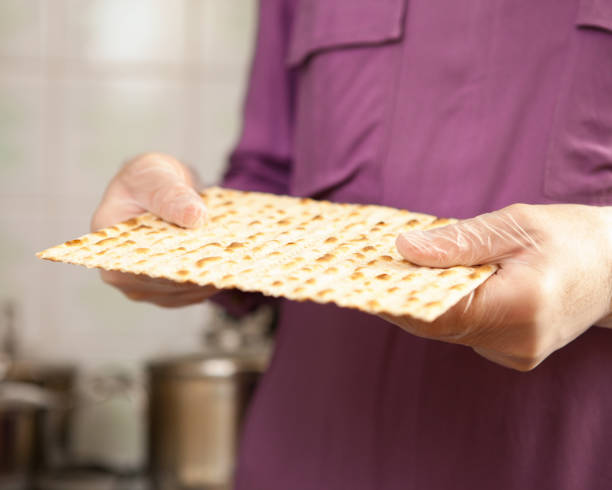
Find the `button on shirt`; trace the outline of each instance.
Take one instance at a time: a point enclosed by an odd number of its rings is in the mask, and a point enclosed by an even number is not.
[[[377,203],[459,219],[491,211],[515,202],[612,204],[612,0],[262,0],[256,49],[244,111],[244,129],[223,181],[228,187],[324,198],[342,202]],[[242,441],[237,476],[238,490],[493,489],[612,489],[612,331],[594,327],[526,374],[494,365],[466,347],[417,338],[375,317],[330,306],[282,301],[275,355],[251,406]]]

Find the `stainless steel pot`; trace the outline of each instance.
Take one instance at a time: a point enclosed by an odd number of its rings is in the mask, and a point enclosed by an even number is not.
[[[34,473],[50,469],[56,469],[66,463],[68,452],[68,441],[69,419],[71,408],[71,392],[74,375],[73,368],[61,366],[51,366],[19,361],[10,363],[5,371],[5,379],[0,382],[0,488],[25,488]]]
[[[0,382],[0,488],[25,489],[29,483],[34,465],[36,453],[36,432],[37,422],[40,416],[59,408],[59,400],[49,392],[33,385],[27,383],[7,382]]]
[[[225,490],[231,488],[237,446],[241,425],[246,408],[260,376],[266,366],[267,354],[251,355],[199,355],[170,359],[153,363],[149,366],[150,384],[149,445],[149,468],[154,488],[161,490]]]
[[[70,365],[52,364],[21,360],[11,362],[5,377],[5,381],[27,384],[34,389],[38,388],[42,397],[48,402],[45,410],[38,410],[35,426],[35,451],[33,464],[35,471],[40,471],[61,468],[69,463],[70,422],[74,408],[74,388],[76,380],[76,368]]]
[[[22,401],[7,399],[6,395],[0,394],[0,488],[25,489],[28,485],[34,460],[34,449],[36,414],[41,409],[37,405]]]

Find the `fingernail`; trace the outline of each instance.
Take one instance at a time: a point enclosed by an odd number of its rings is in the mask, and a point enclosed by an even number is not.
[[[202,202],[194,199],[187,207],[185,210],[185,222],[194,228],[200,227],[204,225],[206,220],[206,209]]]

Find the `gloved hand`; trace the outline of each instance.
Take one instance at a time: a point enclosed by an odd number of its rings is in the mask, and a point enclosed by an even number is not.
[[[157,153],[148,153],[137,157],[127,163],[111,181],[91,221],[92,232],[148,211],[172,223],[189,228],[203,226],[205,222],[206,212],[205,206],[194,188],[194,178],[186,167],[171,156]],[[201,302],[217,292],[214,287],[203,287],[187,283],[183,284],[161,279],[154,279],[142,276],[117,272],[102,271],[101,276],[104,281],[116,287],[132,300],[145,301],[168,307],[174,307]]]
[[[458,265],[499,264],[499,270],[474,292],[432,323],[421,322],[408,317],[383,317],[409,332],[423,337],[467,345],[486,358],[501,365],[524,371],[532,369],[553,352],[567,344],[593,325],[612,326],[612,208],[575,205],[526,205],[520,204],[451,225],[426,231],[413,231],[400,235],[397,240],[397,249],[408,260],[421,266],[446,267]]]

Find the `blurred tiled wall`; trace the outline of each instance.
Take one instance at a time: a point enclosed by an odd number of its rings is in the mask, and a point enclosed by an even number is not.
[[[88,231],[89,219],[108,181],[126,158],[146,150],[169,152],[196,168],[207,183],[218,179],[228,151],[240,130],[240,109],[253,42],[256,0],[0,0],[0,301],[14,300],[19,308],[16,323],[21,356],[40,359],[72,361],[87,365],[138,361],[157,354],[197,349],[201,339],[200,333],[208,313],[203,305],[171,311],[129,301],[99,281],[97,272],[66,265],[44,263],[34,258],[34,252]]]

